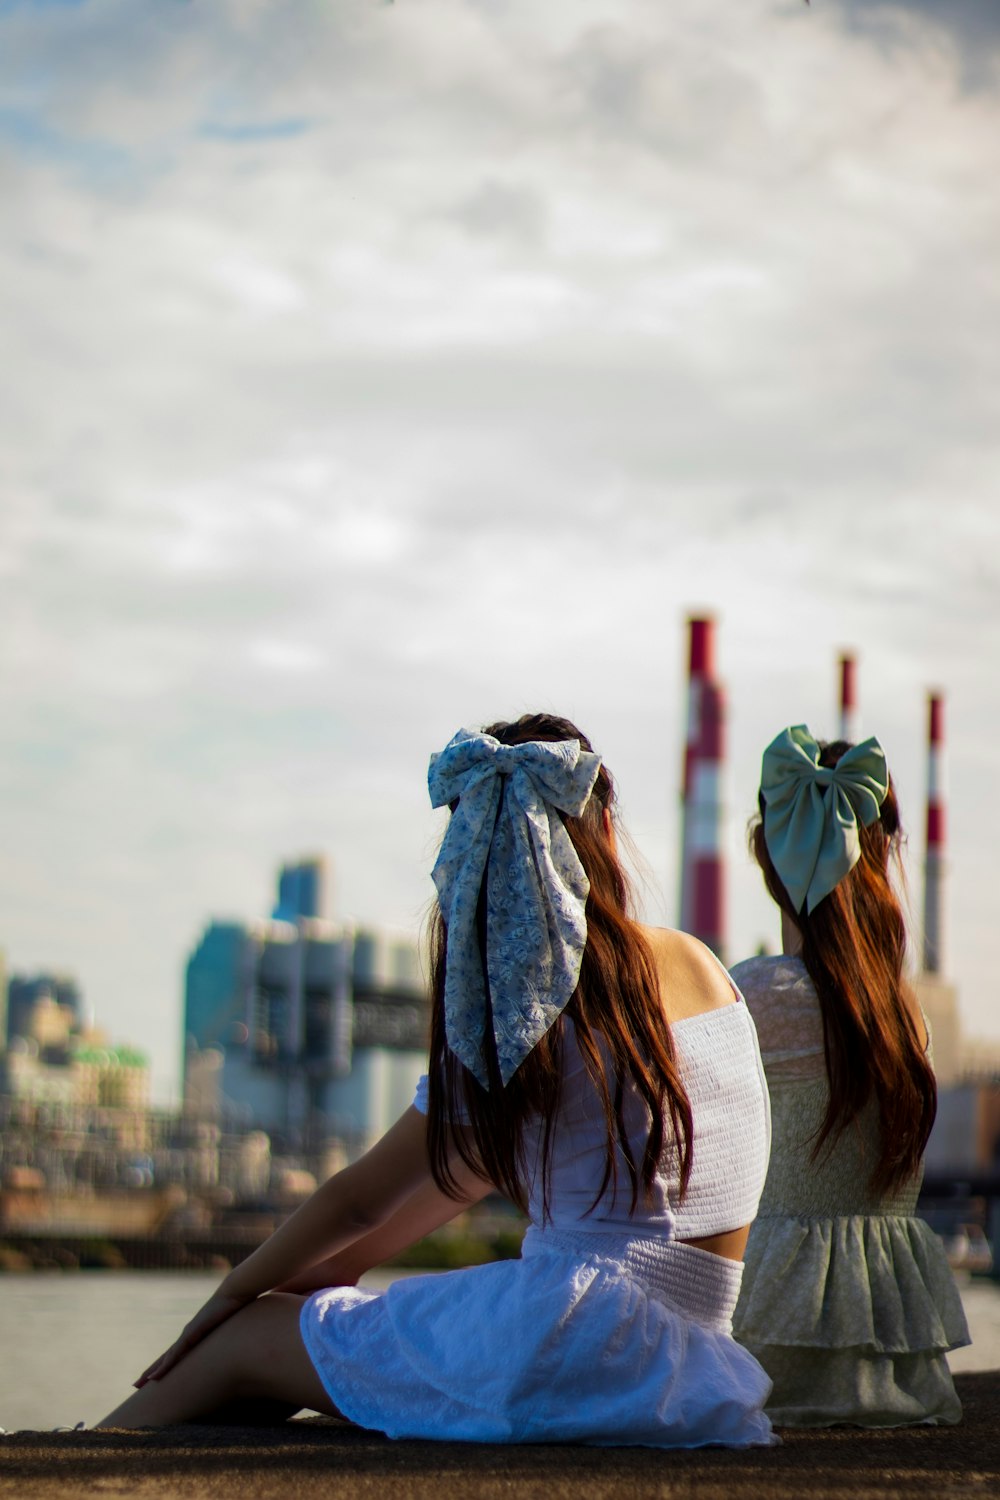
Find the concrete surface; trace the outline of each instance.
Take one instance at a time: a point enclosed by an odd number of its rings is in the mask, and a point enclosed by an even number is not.
[[[865,1500],[877,1496],[925,1496],[945,1500],[1000,1496],[1000,1373],[957,1376],[966,1416],[960,1427],[866,1431],[838,1429],[813,1433],[785,1432],[780,1448],[738,1451],[704,1449],[691,1452],[571,1447],[511,1447],[390,1441],[381,1436],[319,1418],[263,1428],[191,1426],[145,1432],[17,1433],[0,1437],[0,1497],[27,1500],[128,1496],[143,1500],[349,1500],[509,1500],[621,1500]]]

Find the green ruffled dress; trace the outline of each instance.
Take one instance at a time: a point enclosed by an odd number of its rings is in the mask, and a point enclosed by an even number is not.
[[[772,1152],[763,1198],[750,1234],[741,1293],[734,1316],[734,1336],[757,1358],[775,1385],[766,1410],[776,1426],[814,1427],[844,1424],[877,1427],[959,1422],[962,1412],[945,1356],[948,1351],[970,1342],[963,1308],[939,1239],[915,1213],[919,1180],[890,1196],[875,1197],[868,1186],[877,1138],[877,1114],[868,1110],[817,1163],[810,1159],[812,1141],[825,1113],[828,1095],[820,1009],[813,984],[800,958],[748,959],[731,970],[756,1023],[772,1104]]]

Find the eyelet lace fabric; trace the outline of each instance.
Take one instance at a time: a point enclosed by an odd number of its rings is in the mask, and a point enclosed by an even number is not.
[[[741,1447],[770,1443],[770,1425],[762,1410],[771,1386],[757,1361],[730,1336],[730,1318],[742,1275],[740,1264],[677,1240],[675,1230],[693,1237],[744,1222],[755,1210],[767,1164],[767,1100],[753,1026],[744,1004],[734,1004],[678,1022],[674,1029],[682,1076],[692,1101],[695,1129],[690,1203],[678,1205],[676,1151],[664,1152],[653,1201],[630,1213],[624,1192],[589,1211],[603,1174],[605,1119],[570,1027],[553,1151],[551,1218],[544,1222],[536,1195],[520,1259],[394,1282],[384,1294],[357,1288],[332,1288],[306,1300],[300,1321],[304,1342],[334,1405],[350,1419],[393,1436],[493,1442],[560,1442],[690,1448],[708,1444]],[[648,1129],[648,1118],[638,1111],[635,1130]],[[418,1089],[417,1106],[426,1108],[426,1092]]]

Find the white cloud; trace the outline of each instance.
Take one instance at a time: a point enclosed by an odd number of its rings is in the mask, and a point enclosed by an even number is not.
[[[893,745],[911,826],[919,826],[923,686],[947,685],[954,761],[954,963],[967,1007],[984,1028],[991,970],[985,911],[996,826],[988,765],[997,724],[998,546],[995,493],[1000,293],[994,271],[1000,221],[990,153],[1000,122],[997,93],[970,84],[967,56],[915,3],[876,35],[850,9],[759,0],[723,14],[696,0],[487,5],[451,0],[148,7],[93,0],[72,10],[8,9],[0,19],[0,316],[9,371],[0,423],[0,573],[5,608],[3,782],[11,812],[1,870],[5,944],[13,964],[77,967],[100,1015],[166,1056],[176,1044],[180,964],[206,915],[266,910],[271,866],[299,846],[330,851],[342,910],[405,925],[423,907],[433,823],[424,804],[423,759],[460,724],[542,704],[577,716],[608,755],[670,918],[675,888],[683,614],[714,607],[732,703],[733,945],[751,946],[772,921],[739,846],[761,747],[783,721],[831,726],[835,651],[860,645],[865,722]]]

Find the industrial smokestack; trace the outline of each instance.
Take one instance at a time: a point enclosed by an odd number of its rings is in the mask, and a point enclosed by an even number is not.
[[[840,693],[839,698],[839,739],[854,743],[858,743],[860,736],[860,721],[857,703],[856,682],[856,657],[851,653],[842,653],[839,658]]]
[[[714,621],[708,617],[689,619],[688,715],[684,767],[680,926],[710,946],[721,959],[724,955],[725,897],[724,889],[722,775],[724,756],[724,694],[715,678]]]
[[[923,968],[925,973],[936,975],[944,972],[944,932],[945,818],[944,777],[944,702],[941,693],[932,692],[928,696],[928,735],[926,853],[924,898],[924,937]]]

